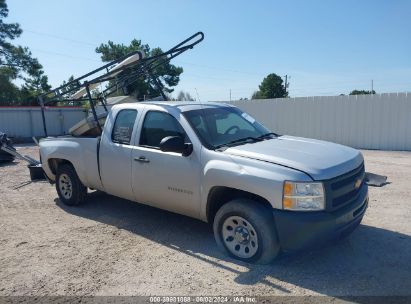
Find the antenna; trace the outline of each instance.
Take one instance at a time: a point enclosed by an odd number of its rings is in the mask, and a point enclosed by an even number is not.
[[[201,101],[196,87],[195,89],[198,101],[201,103]]]

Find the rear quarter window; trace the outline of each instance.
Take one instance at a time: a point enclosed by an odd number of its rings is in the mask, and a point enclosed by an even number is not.
[[[132,134],[134,125],[136,120],[137,112],[136,110],[121,110],[117,115],[112,131],[111,139],[115,143],[126,144],[130,144]]]

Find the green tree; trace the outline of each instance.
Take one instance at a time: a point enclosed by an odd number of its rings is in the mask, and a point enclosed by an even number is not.
[[[44,73],[41,69],[37,69],[39,70],[34,71],[30,76],[25,78],[25,82],[22,86],[20,90],[20,104],[29,105],[35,106],[38,105],[37,95],[41,93],[49,91],[51,87],[48,83],[48,77],[44,75]]]
[[[152,50],[148,44],[142,44],[141,40],[133,39],[129,45],[119,44],[109,41],[105,44],[102,44],[96,48],[96,52],[100,54],[103,62],[109,62],[120,58],[131,52],[138,50],[143,51],[146,57],[157,55],[163,53],[160,48],[153,48]],[[166,94],[175,91],[171,88],[175,86],[179,83],[181,73],[184,72],[182,68],[173,65],[167,62],[155,68],[153,74],[158,77]],[[148,77],[140,77],[137,81],[131,84],[126,87],[128,94],[136,96],[139,99],[145,99],[155,97],[159,95],[157,88]]]
[[[354,90],[350,92],[349,95],[365,95],[376,94],[375,90],[370,91],[364,90]]]
[[[74,94],[77,91],[75,90],[78,86],[75,84],[71,84],[67,86],[66,86],[62,92],[62,94],[63,94],[70,91],[72,93],[70,94]],[[74,76],[72,75],[66,80],[68,81],[63,81],[63,83],[59,86],[65,85],[73,81],[74,80]]]
[[[283,81],[281,77],[274,73],[267,75],[259,86],[259,90],[253,93],[252,98],[253,99],[260,99],[279,98],[286,97],[289,95],[288,94],[284,85],[283,86]]]
[[[42,67],[38,60],[32,57],[30,50],[26,47],[18,46],[13,45],[10,41],[16,39],[21,35],[22,31],[18,23],[5,23],[4,20],[8,15],[9,11],[5,0],[0,0],[0,74],[2,91],[0,94],[0,104],[32,104],[34,101],[34,96],[50,88],[47,77],[42,70]],[[21,89],[12,82],[17,79],[24,80],[24,84]]]
[[[12,68],[4,66],[0,66],[0,105],[11,105],[11,101],[20,99],[19,98],[19,89],[16,85],[12,83],[11,78],[12,80],[15,76],[15,72]]]

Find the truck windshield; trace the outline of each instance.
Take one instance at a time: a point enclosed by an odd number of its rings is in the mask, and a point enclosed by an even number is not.
[[[204,146],[210,149],[215,149],[259,141],[270,138],[276,135],[257,122],[253,117],[235,107],[208,107],[201,109],[182,112],[198,135]]]

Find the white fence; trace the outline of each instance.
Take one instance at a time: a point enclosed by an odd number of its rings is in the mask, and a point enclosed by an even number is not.
[[[391,93],[387,94],[321,97],[288,98],[265,100],[239,101],[231,102],[257,119],[274,132],[291,135],[327,140],[358,148],[369,149],[394,150],[411,150],[411,93]]]
[[[327,140],[358,148],[389,150],[406,150],[411,151],[411,93],[346,96],[292,98],[265,100],[241,101],[230,102],[253,116],[274,132],[305,137]],[[33,136],[44,136],[40,107],[28,107],[20,108],[0,107],[0,131],[4,132],[13,137],[22,138],[29,138]],[[49,135],[66,135],[71,127],[86,116],[86,112],[81,108],[46,108],[46,122]]]
[[[44,136],[41,112],[40,107],[0,107],[0,131],[6,133],[8,136],[20,139],[27,139],[33,136]],[[86,113],[84,109],[76,107],[47,107],[45,113],[48,135],[52,136],[68,134],[68,130],[75,124],[86,117]]]

